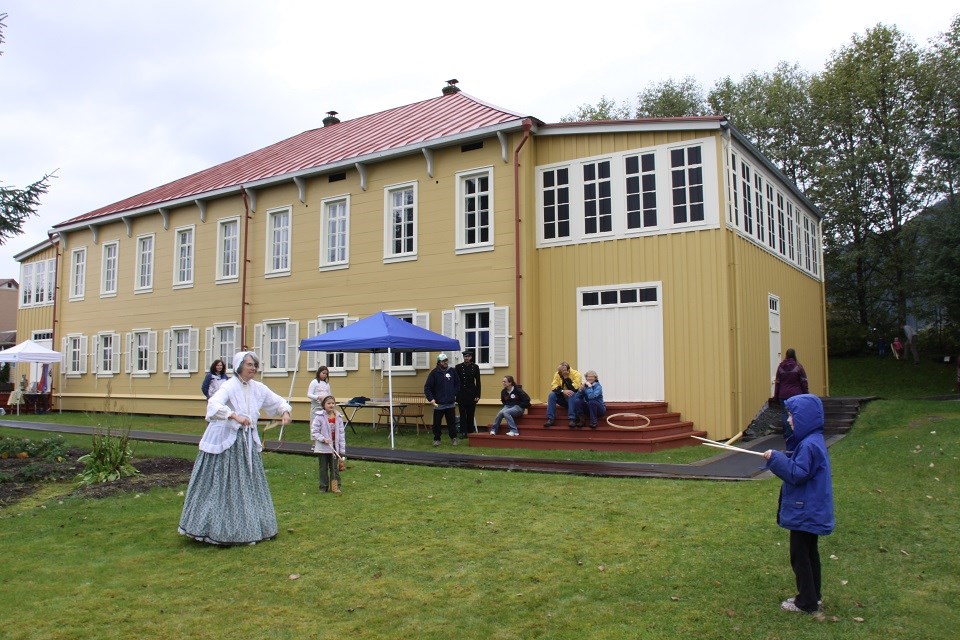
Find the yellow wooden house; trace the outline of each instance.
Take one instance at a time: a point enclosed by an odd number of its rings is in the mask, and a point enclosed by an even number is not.
[[[827,393],[826,335],[819,211],[722,116],[551,124],[482,102],[450,84],[438,97],[341,122],[332,111],[323,126],[53,226],[51,246],[22,258],[21,283],[54,273],[55,292],[22,298],[18,330],[24,335],[46,335],[65,358],[55,389],[65,410],[103,410],[106,402],[131,413],[202,415],[200,384],[211,361],[247,346],[261,354],[263,381],[294,402],[295,419],[307,420],[306,387],[319,363],[328,365],[337,398],[385,395],[380,357],[347,353],[298,353],[300,339],[332,330],[381,310],[453,337],[474,351],[484,376],[479,420],[488,420],[499,406],[500,377],[513,374],[535,400],[545,398],[556,363],[565,360],[581,371],[598,370],[608,400],[662,400],[716,438],[731,436],[747,425],[771,394],[773,372],[787,347],[795,348],[809,375],[811,392]],[[418,391],[437,354],[394,354],[395,387]],[[37,315],[40,298],[54,313]]]

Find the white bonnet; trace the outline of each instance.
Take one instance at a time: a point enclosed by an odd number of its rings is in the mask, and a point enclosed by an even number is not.
[[[238,371],[244,359],[248,354],[252,356],[256,362],[258,359],[256,355],[253,351],[244,351],[236,353],[233,359],[233,368],[234,372]]]

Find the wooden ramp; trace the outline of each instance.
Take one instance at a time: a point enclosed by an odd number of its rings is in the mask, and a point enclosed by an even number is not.
[[[700,444],[691,435],[706,437],[706,431],[695,430],[692,422],[682,420],[679,413],[669,411],[668,402],[612,402],[607,404],[607,417],[600,419],[596,430],[586,426],[570,429],[563,408],[559,409],[556,424],[549,428],[542,426],[546,419],[546,404],[534,405],[517,423],[520,435],[515,437],[505,435],[509,431],[505,422],[501,423],[496,436],[488,434],[489,425],[482,426],[479,433],[469,435],[469,446],[499,448],[614,451],[645,453]],[[620,428],[609,425],[606,418],[611,417]],[[614,414],[634,414],[639,417],[618,416]]]

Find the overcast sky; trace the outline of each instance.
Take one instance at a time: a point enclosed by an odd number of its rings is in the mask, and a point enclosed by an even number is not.
[[[14,255],[44,240],[52,225],[316,127],[329,109],[344,120],[437,96],[446,79],[458,78],[463,91],[487,102],[552,123],[601,97],[630,101],[651,82],[692,75],[708,90],[719,78],[772,70],[781,59],[818,72],[833,52],[876,23],[895,25],[921,46],[948,28],[956,11],[944,0],[805,0],[801,2],[677,0],[607,0],[600,2],[492,0],[470,4],[450,1],[207,0],[0,0],[0,13],[8,13],[0,63],[0,184],[21,187],[56,169],[57,175],[25,234],[0,245],[0,277],[21,278]]]

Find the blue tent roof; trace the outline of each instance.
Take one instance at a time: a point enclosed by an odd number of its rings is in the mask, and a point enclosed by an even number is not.
[[[299,347],[301,351],[385,352],[389,349],[394,352],[413,351],[447,351],[456,352],[460,350],[459,341],[425,329],[383,312],[380,312],[337,330],[302,340]]]

